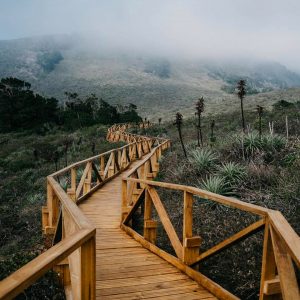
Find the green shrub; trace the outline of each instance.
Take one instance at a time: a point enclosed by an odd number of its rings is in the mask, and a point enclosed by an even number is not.
[[[216,153],[209,149],[199,149],[191,152],[192,156],[192,159],[191,157],[190,162],[196,167],[198,171],[202,172],[204,171],[208,172],[210,169],[214,168],[218,160],[218,157]]]
[[[280,162],[283,167],[291,167],[297,159],[298,157],[297,153],[289,153],[280,161],[282,162]]]
[[[261,142],[261,146],[262,150],[267,151],[278,151],[282,150],[285,146],[286,144],[286,140],[284,137],[277,135],[265,135],[264,137],[263,135]]]
[[[239,164],[232,162],[228,162],[230,163],[223,163],[218,169],[218,174],[223,178],[229,183],[232,185],[236,184],[244,178],[246,174],[246,170],[245,167],[244,167]]]
[[[244,147],[246,155],[252,155],[257,151],[261,149],[261,144],[262,146],[261,140],[259,136],[256,132],[252,132],[247,134],[243,137],[241,137],[241,142],[243,142]]]
[[[230,186],[229,184],[224,177],[218,176],[210,176],[204,180],[200,186],[200,188],[213,193],[224,195],[228,194],[230,191]]]

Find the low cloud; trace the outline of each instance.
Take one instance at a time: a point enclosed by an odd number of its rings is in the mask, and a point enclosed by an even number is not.
[[[92,35],[96,42],[105,43],[113,47],[132,51],[136,51],[189,58],[230,58],[249,57],[257,59],[272,60],[280,62],[295,70],[300,70],[300,20],[299,16],[300,6],[300,0],[262,0],[209,0],[166,0],[162,1],[154,0],[112,0],[108,1],[90,0],[29,0],[25,1],[11,0],[2,0],[1,4],[0,19],[0,39],[10,39],[37,35],[54,34],[67,34],[78,33],[86,35]]]

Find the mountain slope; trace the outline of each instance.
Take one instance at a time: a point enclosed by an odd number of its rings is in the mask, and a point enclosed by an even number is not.
[[[13,76],[30,82],[35,90],[45,95],[57,97],[60,101],[64,101],[64,92],[73,91],[83,95],[93,93],[114,104],[132,103],[136,104],[145,116],[171,116],[178,110],[189,111],[196,99],[203,95],[206,100],[208,112],[217,112],[230,109],[232,101],[236,101],[236,97],[232,94],[237,80],[242,77],[247,79],[249,92],[253,93],[264,92],[300,86],[300,76],[290,71],[278,63],[254,62],[256,63],[183,60],[171,58],[164,58],[124,52],[111,49],[103,45],[92,45],[91,41],[78,36],[49,36],[7,41],[0,41],[0,77]],[[277,93],[271,92],[248,97],[251,99],[263,99],[265,105],[274,101],[269,97],[274,97]],[[294,95],[297,90],[293,90],[286,93]]]

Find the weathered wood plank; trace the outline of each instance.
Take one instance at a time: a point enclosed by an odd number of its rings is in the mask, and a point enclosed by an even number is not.
[[[172,224],[164,207],[160,199],[158,194],[154,188],[149,188],[147,189],[150,196],[158,214],[166,232],[174,249],[176,253],[178,258],[181,259],[183,258],[183,254],[182,245]]]

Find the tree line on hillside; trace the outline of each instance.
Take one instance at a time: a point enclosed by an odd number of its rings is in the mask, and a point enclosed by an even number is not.
[[[242,79],[237,82],[236,89],[236,94],[240,101],[241,125],[242,132],[243,136],[251,133],[250,124],[246,124],[244,109],[244,100],[247,93],[247,81]],[[197,147],[203,147],[203,138],[201,121],[204,110],[204,98],[200,97],[196,103],[195,108],[195,114],[197,118],[196,126],[197,134]],[[177,127],[179,138],[185,157],[187,157],[187,151],[186,151],[182,133],[183,116],[180,112],[176,112],[175,119],[173,124]],[[265,110],[263,106],[257,105],[256,108],[258,123],[258,137],[261,141],[262,137],[262,132],[263,114]],[[300,106],[300,102],[295,103],[291,103],[282,99],[281,101],[276,102],[273,106],[275,110],[279,110],[283,108],[295,108]],[[216,140],[214,133],[215,124],[215,120],[212,120],[210,124],[210,132],[209,137],[210,145],[212,146]],[[287,115],[285,118],[285,126],[286,136],[288,139],[289,131],[289,123]],[[270,135],[273,135],[274,128],[274,123],[272,120],[269,124]],[[160,118],[159,123],[160,125],[161,120]]]
[[[109,124],[127,122],[139,122],[143,119],[137,114],[137,106],[131,104],[124,106],[114,106],[93,94],[86,97],[82,98],[76,93],[65,92],[67,99],[63,105],[59,105],[58,100],[52,97],[47,98],[35,93],[31,89],[31,84],[25,81],[10,77],[1,79],[0,84],[0,132],[7,132],[32,129],[41,131],[46,130],[55,125],[67,130],[72,130],[97,124]]]

